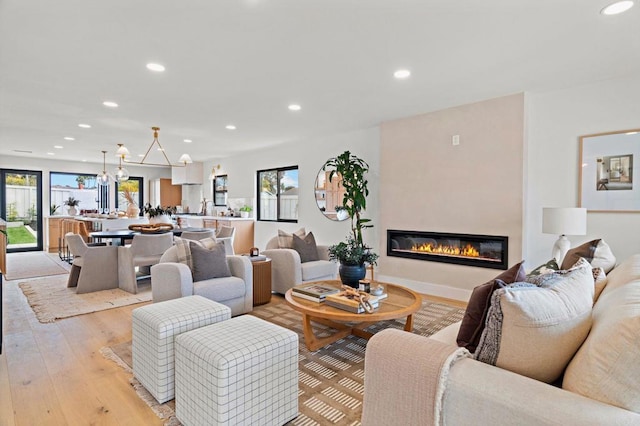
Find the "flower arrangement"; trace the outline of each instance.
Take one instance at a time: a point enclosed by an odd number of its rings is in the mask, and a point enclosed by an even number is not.
[[[175,214],[177,210],[175,206],[171,206],[163,207],[160,206],[152,207],[150,203],[145,204],[143,211],[147,214],[150,218],[163,215],[170,215]]]
[[[79,205],[80,201],[71,196],[66,200],[65,199],[64,204],[67,206],[71,207],[75,207]]]

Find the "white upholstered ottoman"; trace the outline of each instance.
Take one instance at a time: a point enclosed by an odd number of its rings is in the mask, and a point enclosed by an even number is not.
[[[250,315],[246,315],[181,334],[176,339],[176,416],[184,425],[282,425],[298,415],[298,335],[292,331]]]
[[[200,296],[190,296],[182,298],[156,303],[132,310],[132,344],[133,374],[158,402],[163,403],[174,398],[174,339],[179,334],[231,318],[231,311],[229,307]]]

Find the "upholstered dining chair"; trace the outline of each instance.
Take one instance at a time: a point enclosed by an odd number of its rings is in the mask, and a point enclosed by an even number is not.
[[[119,287],[124,290],[134,294],[137,293],[137,287],[136,268],[142,268],[149,267],[158,263],[163,253],[169,249],[173,244],[173,233],[169,232],[161,234],[138,234],[134,235],[131,245],[117,247],[118,251],[118,267]]]
[[[184,239],[193,240],[200,240],[206,238],[210,238],[214,237],[214,230],[212,229],[206,229],[208,230],[198,231],[183,231],[180,237]]]
[[[216,234],[216,240],[224,241],[226,251],[227,255],[234,255],[235,253],[233,246],[235,238],[235,227],[231,227],[222,225],[217,231]]]
[[[117,247],[104,245],[100,246],[88,246],[81,235],[73,233],[66,233],[65,240],[70,252],[73,256],[72,267],[66,287],[76,287],[76,293],[85,293],[109,289],[118,288],[118,258]]]

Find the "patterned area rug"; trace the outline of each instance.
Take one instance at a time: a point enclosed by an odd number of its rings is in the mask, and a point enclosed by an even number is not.
[[[364,387],[364,357],[367,340],[352,335],[314,352],[309,352],[304,344],[301,320],[301,316],[286,305],[282,297],[274,296],[269,304],[254,308],[253,315],[297,332],[300,338],[299,351],[299,416],[287,424],[293,426],[337,425],[354,426],[360,425]],[[422,309],[414,315],[414,333],[428,336],[461,319],[464,313],[462,309],[439,303],[423,302]],[[142,399],[146,401],[158,416],[168,421],[164,425],[180,425],[174,415],[174,401],[160,404],[132,377],[131,382]],[[131,372],[131,341],[109,348],[103,348],[102,353]],[[400,320],[384,321],[369,327],[366,331],[375,332],[388,328],[404,329],[404,319]],[[320,336],[331,334],[332,329],[322,326],[313,329]]]

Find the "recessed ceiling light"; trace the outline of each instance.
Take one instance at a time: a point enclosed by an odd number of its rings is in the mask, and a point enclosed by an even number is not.
[[[289,110],[293,111],[297,111],[301,110],[301,106],[297,104],[290,104],[288,107]]]
[[[117,108],[118,106],[119,105],[115,102],[109,101],[104,101],[103,104],[104,106],[112,108]]]
[[[622,13],[630,9],[634,4],[634,2],[630,0],[626,0],[624,1],[619,1],[611,4],[607,6],[601,10],[601,14],[606,15],[614,15]]]
[[[144,157],[144,154],[138,154],[138,157],[142,157],[140,158]]]
[[[85,128],[91,128],[91,125],[87,124],[78,124],[78,127]]]
[[[397,79],[404,79],[408,78],[411,74],[412,73],[408,70],[404,69],[401,69],[394,72],[394,77]]]
[[[155,63],[149,63],[146,65],[147,69],[148,69],[155,72],[163,72],[165,71],[165,67],[163,65]]]
[[[64,137],[65,140],[69,141],[73,141],[76,139],[72,137]]]
[[[183,142],[188,143],[192,143],[192,140],[188,139],[184,139]]]
[[[53,156],[56,155],[52,152],[47,152],[47,155]]]
[[[85,159],[80,160],[83,162],[87,162],[87,160]]]
[[[230,125],[232,124],[228,125],[225,128],[228,130],[236,130],[236,126],[234,125]]]
[[[55,145],[54,148],[57,149],[63,149],[64,147],[60,145]]]

